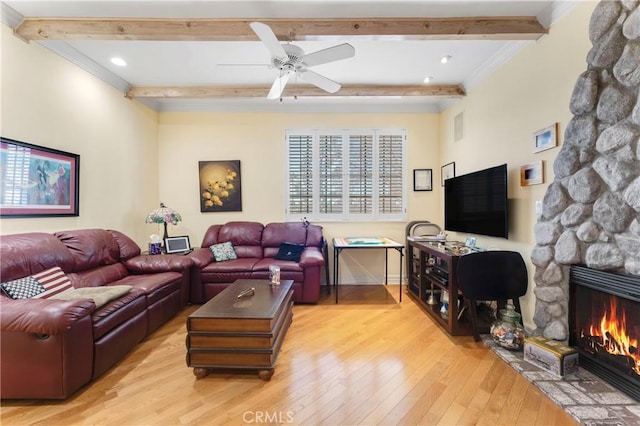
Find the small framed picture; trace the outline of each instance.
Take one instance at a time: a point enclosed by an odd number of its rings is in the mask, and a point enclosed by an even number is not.
[[[544,178],[543,161],[541,160],[521,166],[520,177],[521,186],[527,186],[539,184],[543,184]]]
[[[535,153],[539,152],[556,147],[557,145],[558,123],[554,123],[554,124],[538,131],[533,134],[533,152]]]
[[[445,180],[449,179],[450,178],[455,177],[455,162],[451,162],[441,167],[441,185],[444,186],[445,184]]]
[[[413,171],[414,187],[414,191],[432,191],[432,169],[414,169]]]

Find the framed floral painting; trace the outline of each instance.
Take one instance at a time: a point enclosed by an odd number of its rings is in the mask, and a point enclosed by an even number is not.
[[[230,161],[199,161],[199,187],[201,212],[223,212],[242,211],[241,181],[240,160],[232,160]]]

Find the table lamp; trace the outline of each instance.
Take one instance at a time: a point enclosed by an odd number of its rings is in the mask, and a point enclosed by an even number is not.
[[[154,210],[147,215],[145,222],[148,223],[164,223],[164,230],[163,241],[168,237],[167,226],[168,223],[171,223],[176,226],[178,222],[182,220],[181,216],[178,212],[173,209],[166,207],[164,203],[160,203],[160,207]]]

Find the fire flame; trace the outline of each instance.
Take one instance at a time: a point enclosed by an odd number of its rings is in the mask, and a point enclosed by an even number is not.
[[[615,355],[622,355],[632,359],[634,365],[632,368],[635,373],[640,375],[640,358],[638,340],[627,335],[627,327],[626,314],[624,311],[618,316],[616,298],[612,297],[610,300],[610,308],[608,314],[605,312],[601,319],[599,327],[591,325],[589,331],[590,336],[597,336],[602,338],[602,347],[609,353]]]

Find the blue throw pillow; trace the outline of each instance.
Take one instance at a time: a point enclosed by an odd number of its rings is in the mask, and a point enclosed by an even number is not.
[[[287,260],[297,262],[299,262],[302,253],[305,247],[303,244],[281,243],[280,247],[278,252],[274,258],[278,260]]]

